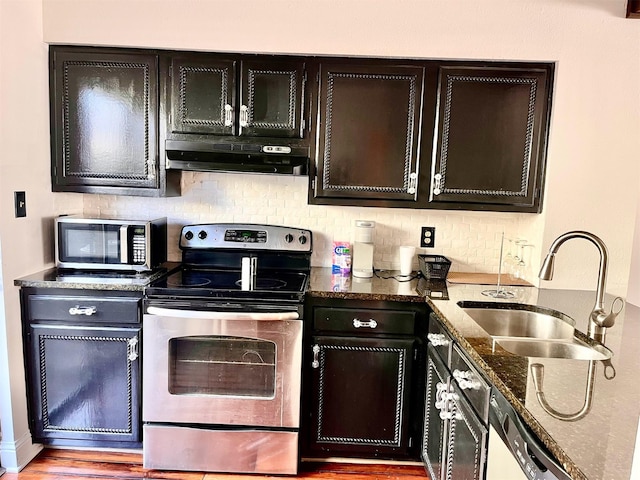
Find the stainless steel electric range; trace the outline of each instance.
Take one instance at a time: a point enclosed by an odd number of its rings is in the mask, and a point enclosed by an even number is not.
[[[184,226],[180,236],[183,262],[177,271],[147,287],[143,328],[143,455],[145,468],[250,473],[293,474],[297,473],[301,375],[303,299],[309,280],[312,234],[308,230],[279,226],[247,224],[205,224]]]

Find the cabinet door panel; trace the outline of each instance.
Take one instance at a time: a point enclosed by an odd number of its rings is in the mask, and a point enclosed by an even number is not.
[[[471,406],[464,397],[462,392],[455,383],[451,382],[451,390],[453,394],[453,400],[450,411],[451,415],[449,426],[449,453],[446,466],[447,480],[465,479],[472,480],[483,480],[486,466],[486,459],[487,429],[480,421]]]
[[[233,135],[235,126],[235,113],[236,106],[235,99],[236,77],[235,72],[236,62],[230,59],[212,58],[205,58],[201,57],[172,58],[170,70],[171,80],[171,132],[176,133],[194,133],[224,135]]]
[[[429,344],[427,358],[425,388],[425,412],[421,456],[423,462],[432,480],[443,480],[445,473],[442,468],[446,465],[445,457],[447,453],[445,446],[448,440],[448,432],[445,428],[445,420],[440,417],[440,408],[435,403],[441,402],[443,393],[448,391],[448,380],[449,374],[445,365],[435,351],[434,347]]]
[[[420,116],[424,74],[424,69],[419,67],[387,66],[323,65],[319,66],[321,83],[318,102],[320,125],[318,132],[319,153],[317,159],[318,175],[316,181],[315,196],[363,199],[416,201],[416,191]]]
[[[136,350],[140,335],[140,328],[112,328],[68,327],[33,324],[29,327],[30,343],[30,359],[32,411],[35,439],[80,439],[119,442],[141,442],[140,432],[139,395],[139,363]]]
[[[318,363],[313,376],[312,449],[331,451],[364,451],[368,452],[402,450],[408,449],[408,411],[414,339],[372,339],[317,336],[312,339],[313,346],[318,348],[317,355]]]
[[[274,62],[242,61],[242,70],[240,117],[240,135],[247,136],[262,136],[303,138],[301,124],[303,112],[303,104],[305,81],[305,62]]]
[[[52,50],[52,91],[51,96],[52,126],[53,190],[67,190],[70,185],[132,187],[158,187],[157,130],[157,97],[158,61],[155,55],[124,54]]]
[[[541,169],[546,147],[546,135],[548,119],[547,70],[479,67],[441,67],[439,78],[439,106],[437,132],[437,151],[431,193],[431,202],[461,202],[473,204],[501,204],[535,208],[539,200],[542,174]]]

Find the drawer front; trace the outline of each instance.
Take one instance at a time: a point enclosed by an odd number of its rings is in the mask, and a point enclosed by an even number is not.
[[[134,297],[103,297],[81,296],[37,295],[28,296],[29,321],[64,321],[84,324],[89,323],[140,323],[140,298]]]
[[[454,345],[452,351],[451,368],[452,376],[460,389],[482,421],[487,425],[490,394],[490,386],[483,377],[467,358],[458,345]]]
[[[451,357],[452,347],[454,342],[451,336],[444,326],[440,322],[433,313],[430,317],[427,338],[430,344],[432,345],[448,368],[451,364]]]
[[[416,312],[410,311],[346,308],[318,307],[314,309],[314,329],[317,331],[358,333],[370,335],[375,334],[389,334],[414,335],[414,329]]]

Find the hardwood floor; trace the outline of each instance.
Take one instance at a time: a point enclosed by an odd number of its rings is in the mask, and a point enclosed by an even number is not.
[[[103,452],[58,449],[45,449],[18,474],[5,473],[0,480],[85,480],[108,479],[128,480],[136,479],[179,480],[226,480],[271,479],[284,480],[296,478],[303,479],[328,480],[342,479],[349,480],[429,480],[422,466],[406,465],[372,465],[333,463],[302,463],[301,472],[296,476],[240,475],[193,472],[171,472],[150,470],[142,468],[142,455],[137,453]]]

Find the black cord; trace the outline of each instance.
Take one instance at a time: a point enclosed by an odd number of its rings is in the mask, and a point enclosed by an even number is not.
[[[399,275],[394,275],[382,276],[380,272],[385,272],[385,270],[374,269],[375,276],[381,279],[393,279],[399,282],[408,282],[415,279],[420,277],[421,275],[419,271],[409,276]]]

